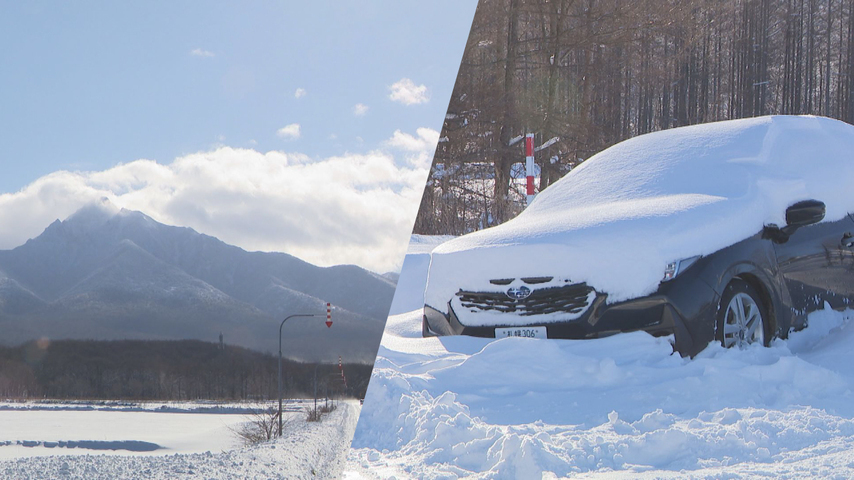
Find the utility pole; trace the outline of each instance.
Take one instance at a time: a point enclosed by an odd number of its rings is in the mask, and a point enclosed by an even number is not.
[[[319,421],[319,417],[317,411],[317,369],[319,364],[315,363],[314,376],[314,415]]]
[[[281,322],[279,330],[278,372],[278,433],[281,438],[282,434],[283,420],[282,415],[282,377],[281,373],[282,367],[282,329],[286,321],[291,318],[300,317],[323,317],[323,314],[295,314],[287,317]],[[331,328],[332,323],[331,318],[331,304],[327,302],[326,321],[327,328]],[[316,399],[315,401],[315,408],[316,406]]]

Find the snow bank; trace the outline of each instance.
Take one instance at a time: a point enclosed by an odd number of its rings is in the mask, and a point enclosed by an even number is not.
[[[647,295],[657,288],[667,263],[692,256],[709,254],[759,232],[765,224],[785,225],[785,208],[798,201],[812,198],[827,203],[826,221],[836,221],[854,209],[854,196],[850,195],[854,164],[849,155],[854,149],[854,126],[822,117],[771,116],[690,126],[638,136],[600,152],[544,191],[520,216],[502,225],[470,234],[440,245],[433,253],[426,302],[434,307],[444,306],[459,289],[487,289],[489,279],[525,276],[571,276],[572,282],[585,282],[608,295],[611,302]]]

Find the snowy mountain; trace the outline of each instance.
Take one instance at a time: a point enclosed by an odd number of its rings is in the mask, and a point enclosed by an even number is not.
[[[278,325],[286,315],[298,313],[324,313],[327,300],[333,304],[333,328],[327,329],[322,318],[290,320],[284,328],[283,352],[290,357],[309,360],[335,360],[339,354],[349,361],[373,361],[395,288],[394,282],[356,266],[344,265],[322,268],[283,253],[249,252],[188,228],[163,225],[140,212],[118,209],[106,200],[82,208],[66,220],[53,222],[41,235],[12,250],[0,251],[0,343],[15,344],[38,337],[107,339],[137,338],[217,340],[221,331],[226,342],[264,351],[277,352]]]

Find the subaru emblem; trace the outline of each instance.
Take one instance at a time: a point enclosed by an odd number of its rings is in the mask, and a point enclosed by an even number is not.
[[[531,295],[531,291],[528,287],[522,286],[518,288],[512,287],[506,291],[506,295],[510,298],[516,300],[523,300]]]

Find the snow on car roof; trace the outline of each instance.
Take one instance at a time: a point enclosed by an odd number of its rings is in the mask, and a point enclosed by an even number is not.
[[[825,221],[837,221],[854,209],[854,160],[854,126],[832,119],[810,116],[769,116],[682,127],[634,137],[598,153],[541,193],[520,216],[499,226],[460,237],[437,247],[433,254],[426,303],[443,306],[459,288],[484,288],[484,279],[540,275],[566,275],[608,293],[611,302],[647,295],[656,289],[668,262],[697,255],[707,255],[757,233],[767,224],[785,225],[785,209],[797,201],[809,199],[824,201],[827,207]]]
[[[809,116],[767,116],[755,118],[711,123],[666,130],[636,137],[620,143],[596,155],[543,193],[525,214],[550,213],[570,207],[665,196],[690,194],[718,198],[735,199],[752,194],[749,190],[756,186],[766,191],[757,192],[768,201],[770,219],[783,222],[785,208],[797,199],[818,198],[827,195],[826,188],[849,189],[852,179],[836,177],[840,173],[851,169],[850,155],[854,140],[854,126],[833,119]],[[838,195],[827,199],[828,206],[845,203],[844,197]],[[768,191],[773,186],[788,187],[779,192]],[[844,210],[837,209],[838,219]]]

